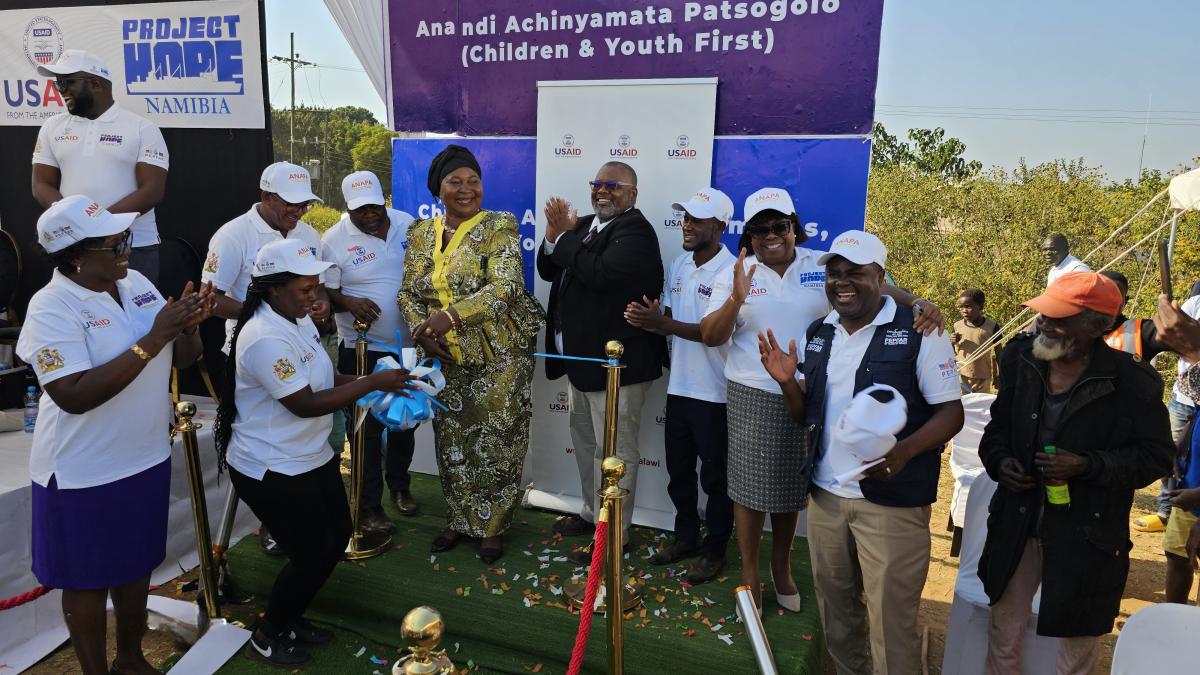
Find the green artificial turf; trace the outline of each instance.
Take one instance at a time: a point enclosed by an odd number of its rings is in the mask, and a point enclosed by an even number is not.
[[[565,596],[553,593],[577,568],[563,557],[586,539],[557,540],[550,529],[557,515],[537,510],[522,510],[505,537],[507,554],[489,568],[478,559],[478,543],[467,539],[454,550],[431,555],[429,545],[444,526],[444,502],[437,477],[414,475],[412,489],[422,508],[419,517],[403,518],[388,510],[398,525],[391,550],[378,558],[340,564],[305,616],[337,631],[334,643],[313,649],[314,659],[304,673],[388,673],[401,652],[400,624],[407,610],[426,604],[442,612],[448,630],[442,644],[460,672],[499,673],[566,673],[580,616],[568,610]],[[715,581],[691,588],[684,581],[686,564],[655,568],[645,561],[651,549],[668,543],[667,533],[643,528],[633,528],[634,551],[626,556],[626,574],[643,578],[645,603],[625,619],[625,671],[631,675],[673,673],[758,673],[748,639],[735,616],[734,592],[738,579],[738,554],[731,544],[725,569]],[[803,600],[803,612],[782,614],[769,584],[764,591],[764,623],[780,674],[821,673],[824,645],[805,540],[797,538],[793,556],[793,573]],[[256,596],[250,605],[229,609],[232,616],[251,617],[262,610],[274,579],[284,561],[261,553],[256,536],[248,536],[230,551],[230,566],[241,589]],[[605,673],[607,621],[603,615],[595,615],[582,672]],[[225,673],[280,672],[240,653],[221,670]],[[771,579],[765,565],[770,535],[763,545],[764,560],[763,579]]]

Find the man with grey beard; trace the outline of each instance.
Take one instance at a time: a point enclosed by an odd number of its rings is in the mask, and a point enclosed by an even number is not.
[[[1000,484],[991,503],[986,542],[978,571],[992,604],[987,661],[987,673],[1022,672],[1022,640],[1035,592],[1041,587],[1037,634],[1060,638],[1057,673],[1092,673],[1098,656],[1098,636],[1109,633],[1117,616],[1129,566],[1128,519],[1134,492],[1168,472],[1174,452],[1160,378],[1152,368],[1129,354],[1108,348],[1103,340],[1122,304],[1122,294],[1114,281],[1093,272],[1073,272],[1058,277],[1042,295],[1023,303],[1038,313],[1039,335],[1015,338],[1002,352],[998,394],[980,445],[980,455],[989,476]]]
[[[604,359],[606,341],[616,339],[624,345],[619,403],[616,453],[625,463],[626,473],[619,486],[631,490],[623,502],[624,530],[629,531],[640,455],[637,442],[643,401],[652,382],[661,376],[666,357],[665,337],[626,323],[624,316],[628,304],[662,296],[664,273],[655,229],[635,206],[638,192],[636,171],[625,163],[612,161],[603,165],[588,184],[594,215],[579,216],[562,197],[551,197],[545,206],[546,234],[537,254],[537,270],[542,279],[551,282],[547,316],[546,349],[548,353]],[[583,502],[580,513],[556,521],[554,531],[564,536],[592,535],[599,506],[596,492],[600,485],[600,467],[603,457],[606,370],[588,362],[546,359],[547,379],[568,378],[569,425],[581,482]],[[578,562],[586,565],[591,557],[577,554]]]

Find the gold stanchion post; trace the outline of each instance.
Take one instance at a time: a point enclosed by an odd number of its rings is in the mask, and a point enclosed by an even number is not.
[[[619,481],[624,477],[626,469],[624,462],[616,457],[606,457],[602,464],[604,488],[601,492],[609,517],[609,533],[605,580],[606,594],[606,610],[608,621],[608,675],[621,675],[623,671],[623,615],[626,605],[625,600],[631,590],[635,594],[628,606],[631,609],[641,602],[636,590],[625,586],[623,578],[623,526],[622,501],[630,492],[626,489],[619,487]]]
[[[357,560],[378,556],[385,552],[391,543],[391,536],[385,532],[364,532],[361,527],[363,478],[365,455],[365,425],[354,429],[351,451],[351,506],[353,532],[344,557],[349,560]],[[357,332],[356,347],[356,374],[360,377],[366,375],[368,322],[356,321],[355,326]],[[354,405],[354,420],[347,420],[347,427],[351,428],[369,412],[360,406]]]
[[[409,611],[404,617],[401,628],[402,638],[411,654],[397,661],[392,670],[392,675],[450,675],[455,672],[453,664],[446,654],[445,650],[435,650],[444,636],[445,628],[444,621],[440,613],[431,607],[422,606]]]
[[[200,600],[203,604],[202,620],[209,621],[221,618],[216,581],[216,567],[214,561],[203,480],[203,472],[200,462],[196,431],[202,426],[192,421],[196,411],[196,405],[189,401],[181,401],[175,407],[178,422],[175,428],[182,436],[184,443],[184,452],[200,570],[199,580]]]

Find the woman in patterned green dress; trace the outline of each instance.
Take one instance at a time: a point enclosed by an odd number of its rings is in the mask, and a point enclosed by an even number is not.
[[[404,277],[397,301],[417,343],[426,355],[440,357],[447,383],[439,398],[450,410],[437,413],[434,423],[437,462],[448,509],[448,526],[432,543],[433,552],[451,549],[465,536],[480,538],[480,558],[489,565],[503,554],[502,533],[508,528],[521,499],[520,479],[527,449],[532,408],[530,394],[536,336],[544,318],[541,306],[525,290],[517,224],[511,213],[482,210],[481,169],[469,151],[453,144],[432,160],[428,188],[446,204],[445,215],[416,221],[409,228]]]

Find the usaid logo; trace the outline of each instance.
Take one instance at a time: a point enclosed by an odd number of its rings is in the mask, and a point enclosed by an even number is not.
[[[64,135],[55,136],[54,139],[55,142],[75,142],[79,141],[79,137],[74,134],[62,134]]]
[[[682,227],[684,216],[685,215],[683,211],[673,211],[673,218],[665,219],[663,222],[664,227],[677,229]]]
[[[228,96],[243,96],[245,87],[240,15],[156,16],[125,19],[121,23],[126,94],[145,97],[147,114],[230,115]]]
[[[698,154],[696,150],[690,148],[690,140],[687,135],[681,134],[675,140],[675,148],[669,148],[667,151],[668,158],[675,159],[695,159]]]
[[[749,293],[749,297],[759,296],[767,294],[768,291],[765,287],[761,286],[757,279],[751,278],[751,288]]]
[[[64,48],[63,36],[60,28],[52,18],[45,16],[37,16],[26,25],[23,35],[23,46],[25,55],[34,68],[54,62],[61,56]]]
[[[631,136],[627,134],[621,134],[617,140],[617,147],[610,149],[610,156],[617,157],[634,158],[638,156],[638,152],[637,148],[633,146]]]
[[[112,320],[105,318],[97,319],[91,311],[85,309],[81,311],[81,315],[84,320],[83,326],[87,330],[100,329],[112,325]]]
[[[661,413],[656,416],[656,424],[660,426],[664,426],[666,419],[666,407],[664,406]],[[653,466],[657,466],[656,462]]]
[[[567,413],[570,411],[568,394],[564,391],[559,391],[556,395],[555,400],[548,405],[549,411],[560,413]]]
[[[582,148],[575,147],[576,140],[572,133],[567,133],[562,136],[561,145],[554,148],[554,155],[562,157],[582,157]]]

